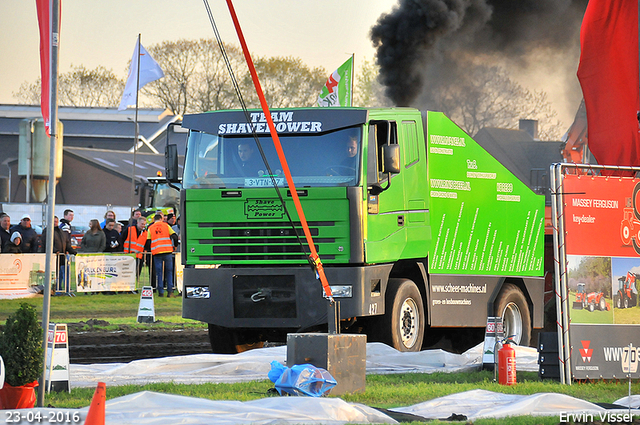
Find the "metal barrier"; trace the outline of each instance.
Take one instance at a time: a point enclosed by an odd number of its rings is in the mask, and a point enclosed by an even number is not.
[[[134,254],[114,253],[80,253],[76,255],[62,254],[55,254],[52,260],[50,283],[52,287],[52,295],[63,296],[74,296],[79,292],[129,292],[136,291],[144,286],[156,287],[151,252],[145,252],[143,257],[146,261],[138,274],[138,264]],[[0,254],[0,269],[4,271],[0,283],[0,298],[7,298],[33,295],[36,287],[44,286],[47,281],[44,270],[46,253],[36,254]],[[182,268],[180,254],[173,252],[174,268],[174,289],[181,291]]]

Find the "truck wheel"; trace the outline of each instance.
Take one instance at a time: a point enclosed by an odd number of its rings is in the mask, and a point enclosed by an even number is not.
[[[507,283],[503,287],[495,302],[495,314],[503,319],[505,337],[509,337],[517,344],[523,346],[529,346],[531,335],[531,321],[529,307],[522,291],[515,284]]]
[[[256,348],[263,348],[263,341],[258,341],[248,342],[246,337],[241,330],[232,329],[211,324],[208,324],[209,338],[213,354],[234,354]]]
[[[606,303],[604,297],[601,297],[600,299],[599,306],[599,310],[604,311],[605,311],[606,307]]]
[[[407,279],[389,279],[385,296],[386,312],[382,319],[382,338],[385,343],[402,352],[415,352],[421,350],[425,328],[425,314],[421,295],[415,283]]]

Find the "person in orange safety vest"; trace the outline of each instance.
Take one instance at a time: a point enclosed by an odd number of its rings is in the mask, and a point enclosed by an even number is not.
[[[151,250],[153,257],[154,267],[156,272],[158,296],[163,296],[164,289],[163,286],[163,276],[166,277],[167,289],[167,297],[171,297],[173,292],[173,252],[174,244],[177,245],[177,235],[169,225],[163,221],[162,215],[156,214],[154,217],[154,223],[150,225],[147,233],[147,237],[150,242]]]
[[[136,225],[128,226],[126,236],[125,234],[124,249],[125,253],[136,253],[136,265],[137,277],[139,277],[144,263],[143,258],[143,253],[147,238],[148,233],[145,231],[146,223],[146,219],[143,217],[139,217],[136,221]]]

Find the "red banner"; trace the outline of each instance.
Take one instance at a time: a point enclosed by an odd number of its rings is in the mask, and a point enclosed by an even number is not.
[[[58,34],[53,32],[52,18],[53,14],[53,0],[36,0],[40,37],[41,86],[41,108],[46,132],[50,137],[52,99],[51,98],[51,80],[53,73],[52,56],[51,58],[52,47],[58,45]],[[58,29],[60,20],[60,5],[58,11]]]
[[[568,255],[584,255],[614,257],[640,257],[640,178],[566,175],[563,182],[564,204],[564,218],[566,233],[566,250]]]
[[[639,128],[637,114],[640,109],[638,32],[638,2],[625,0],[589,0],[581,28],[581,54],[578,75],[582,88],[587,112],[589,147],[600,165],[640,166],[640,151]]]

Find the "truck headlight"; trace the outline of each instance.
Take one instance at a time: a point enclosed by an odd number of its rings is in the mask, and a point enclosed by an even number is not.
[[[350,285],[330,285],[331,292],[334,298],[351,298],[352,296],[352,286]]]
[[[208,285],[203,287],[199,286],[197,287],[186,287],[186,298],[199,299],[209,299],[210,297],[210,293]]]

